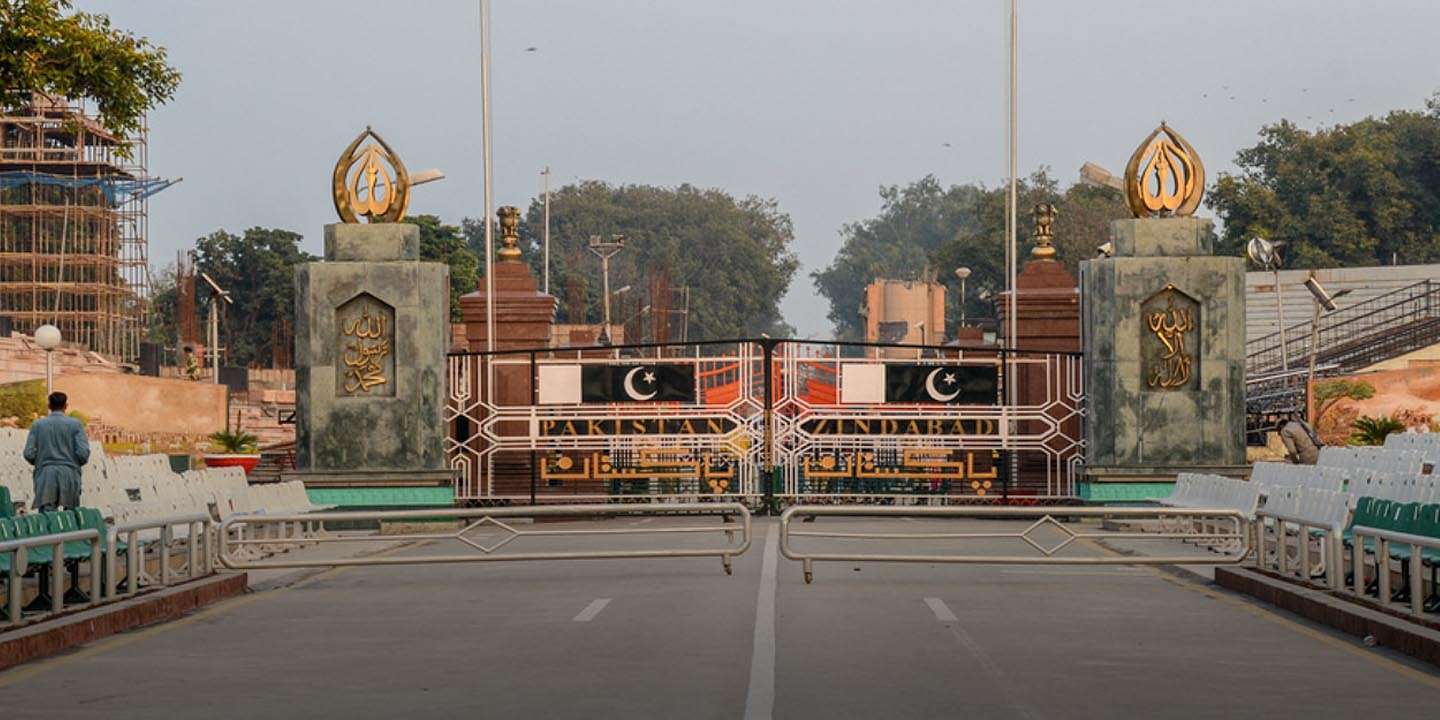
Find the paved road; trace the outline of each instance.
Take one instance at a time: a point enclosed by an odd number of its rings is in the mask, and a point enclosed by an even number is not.
[[[665,718],[1063,718],[1400,717],[1434,716],[1440,708],[1440,675],[1404,659],[1163,569],[820,564],[814,585],[804,585],[798,565],[774,554],[775,522],[757,518],[755,545],[726,577],[715,559],[407,566],[330,570],[285,588],[254,593],[172,623],[99,642],[74,653],[0,674],[8,718],[304,717]],[[673,535],[666,538],[606,539],[608,546],[715,543],[720,539]],[[527,539],[530,548],[576,544],[572,538]],[[442,552],[433,546],[401,549],[400,555]],[[1076,546],[1076,553],[1102,554],[1096,546]],[[639,522],[615,519],[601,527]]]

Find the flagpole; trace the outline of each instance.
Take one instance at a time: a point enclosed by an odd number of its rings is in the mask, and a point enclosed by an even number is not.
[[[492,220],[493,194],[492,142],[490,106],[490,82],[489,75],[491,51],[489,0],[480,0],[481,68],[484,194],[484,227],[485,249],[484,265],[486,280],[486,351],[495,351],[495,306],[493,260],[493,229]]]
[[[1006,232],[1007,282],[1009,292],[1007,296],[1007,349],[1014,350],[1017,345],[1016,291],[1018,256],[1017,236],[1018,214],[1017,210],[1018,200],[1017,178],[1018,132],[1017,124],[1018,108],[1017,42],[1018,0],[1010,0],[1009,37],[1009,92],[1008,115],[1008,165],[1009,173]],[[1007,383],[1012,389],[1015,383]]]

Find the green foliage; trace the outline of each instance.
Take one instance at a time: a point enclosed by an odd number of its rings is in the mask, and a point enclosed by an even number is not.
[[[1325,417],[1330,410],[1343,400],[1365,400],[1374,396],[1375,390],[1371,384],[1362,380],[1338,379],[1316,383],[1314,389],[1317,421]]]
[[[32,380],[0,385],[0,418],[15,417],[20,428],[27,428],[38,418],[48,414],[48,404],[44,380]]]
[[[587,181],[551,192],[551,293],[560,299],[559,320],[568,323],[600,322],[602,315],[600,261],[585,249],[590,235],[626,235],[626,246],[610,263],[610,289],[633,288],[612,303],[612,319],[618,324],[656,302],[650,293],[651,281],[659,277],[673,287],[689,286],[691,294],[688,334],[691,340],[759,335],[787,336],[794,332],[784,322],[778,305],[799,265],[790,247],[794,235],[791,221],[774,200],[751,196],[739,199],[717,189],[703,190],[687,184],[672,188]],[[542,277],[543,202],[538,198],[531,203],[520,225],[521,250],[538,278]],[[463,225],[472,247],[483,260],[483,222],[467,219]],[[680,314],[672,315],[672,338],[679,339]],[[672,296],[672,311],[682,307]]]
[[[905,186],[881,187],[882,209],[876,217],[849,224],[842,229],[843,245],[829,266],[811,274],[820,293],[830,301],[829,316],[841,338],[859,338],[864,330],[857,311],[864,299],[864,286],[877,279],[920,279],[928,272],[947,287],[947,332],[953,331],[960,317],[959,298],[960,283],[953,273],[961,265],[973,271],[966,282],[966,314],[968,318],[995,317],[991,302],[979,299],[984,292],[995,298],[1005,288],[1005,240],[1006,188],[965,184],[945,188],[931,175]],[[1130,216],[1120,193],[1110,188],[1075,184],[1061,192],[1044,167],[1018,184],[1019,237],[1022,267],[1028,256],[1033,225],[1030,213],[1036,203],[1054,203],[1059,213],[1053,227],[1058,258],[1074,273],[1080,260],[1094,256],[1096,247],[1107,239],[1109,221]]]
[[[174,347],[178,341],[177,336],[177,313],[179,296],[175,265],[170,265],[152,274],[149,321],[147,336],[149,341],[158,343],[166,347]]]
[[[449,316],[452,321],[460,321],[460,309],[458,300],[461,295],[476,290],[479,279],[479,257],[469,247],[460,227],[445,224],[435,215],[419,215],[403,220],[420,228],[420,253],[422,261],[445,262],[450,267],[450,283]]]
[[[234,430],[217,431],[208,437],[221,452],[233,454],[252,454],[258,451],[258,439],[255,435],[245,432],[237,426]]]
[[[1427,263],[1440,261],[1440,98],[1428,102],[1426,111],[1396,111],[1383,116],[1308,132],[1285,119],[1261,129],[1259,143],[1236,154],[1240,174],[1221,174],[1206,199],[1224,223],[1219,251],[1238,255],[1249,238],[1259,236],[1285,243],[1284,252],[1288,267],[1361,266],[1392,263]]]
[[[299,248],[302,235],[288,231],[255,227],[238,236],[219,230],[196,241],[196,273],[207,273],[224,289],[230,293],[233,304],[222,303],[222,344],[231,351],[226,360],[233,366],[270,366],[276,342],[288,337],[280,329],[279,323],[288,323],[293,329],[294,307],[293,273],[296,265],[317,259]],[[197,310],[204,318],[210,293],[209,286],[202,281],[197,283]]]
[[[1354,431],[1351,437],[1353,444],[1376,446],[1382,445],[1389,434],[1405,431],[1404,424],[1395,418],[1387,416],[1372,417],[1368,416],[1361,416],[1352,425]]]
[[[72,410],[66,414],[68,414],[68,416],[79,421],[82,426],[88,426],[90,419],[88,415],[77,410]]]
[[[107,15],[73,12],[71,0],[0,0],[0,106],[8,110],[29,104],[32,92],[74,99],[94,100],[102,123],[115,134],[127,136],[139,130],[146,112],[172,98],[182,75],[166,62],[166,50],[128,32],[112,26]]]

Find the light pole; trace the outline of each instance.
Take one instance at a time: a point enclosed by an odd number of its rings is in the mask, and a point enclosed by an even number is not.
[[[602,263],[603,319],[604,324],[601,337],[602,344],[610,344],[610,297],[608,267],[609,259],[624,248],[625,235],[615,234],[611,239],[607,240],[598,235],[592,235],[589,240],[588,247],[590,251],[600,258]]]
[[[1319,328],[1322,312],[1333,312],[1338,309],[1334,300],[1351,292],[1350,288],[1342,289],[1332,295],[1322,286],[1312,269],[1304,285],[1312,293],[1314,304],[1310,341],[1308,369],[1306,383],[1306,419],[1313,427],[1317,420],[1314,416],[1313,393],[1318,354]]]
[[[481,70],[484,197],[484,228],[485,246],[484,267],[486,279],[486,351],[493,351],[495,347],[495,306],[493,262],[493,222],[492,218],[493,190],[492,140],[490,102],[490,76],[489,72],[491,51],[490,11],[488,0],[480,0]]]
[[[550,291],[550,196],[549,183],[551,171],[547,165],[541,173],[544,179],[543,186],[543,292],[548,295]]]
[[[964,327],[966,323],[966,308],[965,304],[966,296],[966,279],[971,275],[971,269],[963,266],[956,269],[954,272],[960,283],[960,295],[959,299],[960,305],[960,326]]]
[[[55,326],[48,323],[37,328],[34,332],[35,343],[46,352],[46,392],[47,396],[53,392],[53,350],[61,344],[62,338],[61,331]]]
[[[1271,270],[1273,274],[1277,321],[1282,372],[1288,371],[1288,352],[1280,274],[1281,259],[1279,251],[1280,242],[1273,242],[1257,237],[1251,239],[1246,245],[1246,254],[1251,260],[1265,269]]]

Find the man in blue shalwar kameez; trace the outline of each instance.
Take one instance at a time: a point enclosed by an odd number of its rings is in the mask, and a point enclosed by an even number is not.
[[[83,426],[79,421],[66,415],[68,399],[64,393],[54,392],[48,398],[49,415],[35,421],[30,427],[24,451],[24,459],[34,466],[34,509],[50,512],[59,508],[73,509],[79,506],[81,491],[81,469],[89,460],[90,450]]]

